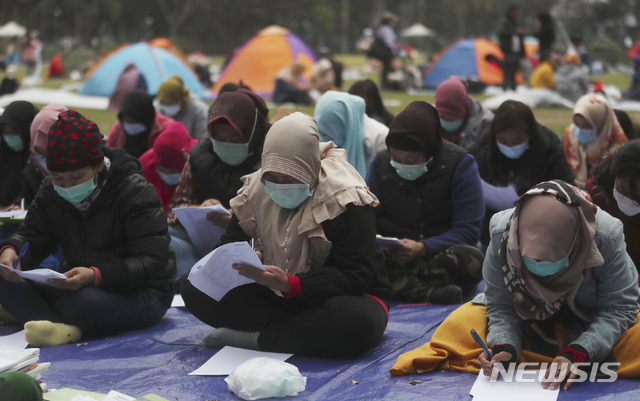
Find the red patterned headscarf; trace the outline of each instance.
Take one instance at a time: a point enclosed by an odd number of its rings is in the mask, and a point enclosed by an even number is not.
[[[46,155],[47,168],[52,172],[67,172],[77,170],[89,166],[98,165],[104,160],[104,156],[99,146],[103,136],[95,123],[87,119],[75,110],[68,110],[59,114],[57,120],[51,127],[48,136]]]

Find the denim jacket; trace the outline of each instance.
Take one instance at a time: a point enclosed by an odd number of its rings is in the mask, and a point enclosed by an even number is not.
[[[585,273],[580,281],[565,297],[565,301],[572,312],[591,325],[572,343],[582,346],[588,353],[588,361],[595,362],[603,360],[613,348],[622,334],[636,322],[639,310],[638,300],[640,293],[637,270],[627,252],[623,232],[623,224],[617,219],[598,208],[596,215],[596,232],[592,248],[585,264]],[[513,345],[519,355],[522,345],[523,331],[522,321],[513,307],[512,295],[507,289],[499,253],[502,237],[508,223],[515,209],[509,209],[494,215],[490,223],[491,242],[487,250],[483,268],[483,275],[486,282],[485,294],[488,325],[487,343],[491,347],[498,344],[508,344]]]

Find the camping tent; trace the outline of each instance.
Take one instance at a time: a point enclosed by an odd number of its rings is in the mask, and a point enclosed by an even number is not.
[[[87,80],[78,93],[83,95],[110,96],[116,88],[117,80],[128,64],[134,63],[144,77],[150,94],[156,94],[160,84],[173,75],[177,75],[181,77],[185,85],[191,92],[200,97],[205,97],[204,88],[190,67],[172,53],[164,49],[143,43],[122,46],[106,56],[87,75]]]
[[[458,76],[464,79],[476,79],[488,85],[498,85],[502,83],[503,79],[503,71],[500,65],[504,57],[502,51],[498,45],[487,39],[459,39],[442,50],[438,55],[436,59],[427,71],[424,81],[424,86],[434,88],[452,75]],[[518,80],[521,81],[521,77],[517,76]]]
[[[435,32],[420,23],[416,23],[405,29],[400,32],[400,36],[405,37],[425,37],[436,36]]]
[[[20,25],[13,21],[11,21],[6,24],[0,27],[0,37],[20,37],[25,35],[27,30],[26,28]]]
[[[222,72],[220,78],[213,87],[212,92],[217,93],[224,84],[230,82],[237,83],[241,80],[255,92],[264,97],[270,98],[275,86],[275,78],[279,71],[295,61],[300,61],[307,66],[306,73],[310,73],[316,58],[315,54],[304,41],[284,28],[274,25],[261,30],[257,35],[247,41],[236,53]]]
[[[169,39],[167,38],[156,38],[147,43],[151,46],[156,46],[164,49],[169,51],[178,57],[186,63],[188,63],[187,56],[183,49],[178,45]]]

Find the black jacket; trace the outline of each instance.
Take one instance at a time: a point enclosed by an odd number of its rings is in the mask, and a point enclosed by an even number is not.
[[[538,123],[538,129],[540,144],[536,149],[530,148],[519,158],[514,160],[506,158],[503,154],[498,151],[496,157],[500,158],[506,168],[493,172],[493,176],[489,178],[489,162],[487,156],[487,152],[489,144],[489,132],[482,135],[470,151],[476,160],[481,178],[489,184],[500,187],[504,187],[513,184],[518,195],[524,194],[528,189],[541,182],[556,179],[560,179],[569,183],[574,184],[574,175],[566,160],[562,144],[556,134]],[[530,177],[525,177],[522,172],[525,165],[530,166]]]
[[[516,30],[518,27],[517,21],[511,19],[507,17],[502,22],[498,29],[497,34],[499,41],[500,47],[504,55],[509,55],[514,54],[524,58],[525,53],[524,48],[523,35],[518,34]],[[518,51],[513,51],[513,38],[514,34],[518,36],[519,45],[518,47]]]
[[[391,287],[387,278],[384,258],[381,252],[375,249],[375,214],[372,208],[368,206],[359,207],[349,204],[347,210],[332,220],[326,220],[322,224],[325,235],[332,244],[330,253],[323,266],[297,275],[300,279],[303,291],[296,299],[313,304],[319,304],[332,297],[344,295],[360,296],[366,294],[374,295],[387,304],[391,294]],[[222,244],[251,240],[239,225],[237,217],[233,215],[230,224],[222,238]]]
[[[390,163],[390,154],[388,150],[381,150],[372,166],[374,170],[381,196],[384,200],[383,212],[377,218],[377,231],[380,235],[410,239],[417,241],[440,235],[452,228],[453,204],[451,198],[453,177],[466,154],[466,150],[445,140],[441,140],[436,158],[431,164],[428,172],[413,182],[402,179]]]
[[[201,139],[197,144],[193,146],[190,156],[191,172],[198,186],[197,190],[198,202],[201,203],[208,199],[216,199],[220,201],[225,208],[230,209],[229,201],[237,195],[237,191],[242,187],[241,177],[252,173],[258,170],[261,166],[261,158],[264,139],[264,135],[262,135],[262,140],[258,143],[253,151],[245,161],[239,165],[235,166],[231,166],[223,162],[213,150],[213,146],[210,138]],[[271,126],[267,122],[264,129],[265,134]]]
[[[24,270],[36,268],[53,250],[57,243],[61,244],[64,258],[60,266],[64,272],[76,267],[96,267],[101,271],[106,291],[126,293],[142,288],[146,288],[160,297],[165,303],[170,304],[174,294],[175,257],[171,247],[165,213],[161,208],[160,198],[154,187],[138,174],[143,170],[140,162],[121,149],[101,146],[101,150],[111,161],[111,168],[100,173],[100,180],[107,180],[99,194],[83,218],[79,211],[55,192],[50,177],[45,178],[24,222],[10,238],[0,243],[0,248],[9,244],[19,251],[27,241],[30,245],[20,264]]]

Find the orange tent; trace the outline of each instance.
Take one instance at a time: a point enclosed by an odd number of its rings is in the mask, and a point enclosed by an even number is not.
[[[274,25],[262,30],[255,36],[245,43],[241,49],[237,52],[222,72],[221,76],[212,89],[216,94],[225,83],[237,83],[241,80],[246,85],[261,96],[270,98],[275,86],[275,77],[286,66],[296,61],[304,63],[307,67],[306,74],[310,73],[316,58],[312,50],[298,37],[285,28]]]
[[[187,55],[182,48],[169,39],[167,38],[157,38],[148,42],[149,45],[159,47],[169,51],[178,57],[188,65]]]

